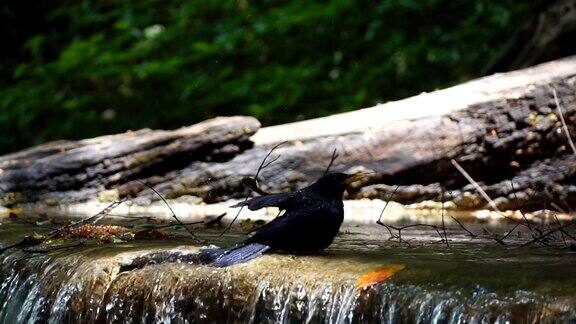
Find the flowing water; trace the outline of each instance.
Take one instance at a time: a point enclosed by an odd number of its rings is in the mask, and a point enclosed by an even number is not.
[[[221,269],[183,262],[154,264],[131,270],[122,267],[138,257],[159,251],[169,251],[173,255],[196,252],[200,247],[185,239],[141,240],[111,244],[90,245],[45,253],[32,254],[12,249],[0,255],[0,323],[179,323],[222,322],[295,323],[299,322],[352,323],[366,322],[399,323],[576,323],[576,253],[540,247],[503,246],[487,241],[471,241],[454,227],[449,230],[450,246],[436,242],[438,236],[430,230],[413,231],[404,237],[413,243],[409,245],[386,240],[386,230],[372,225],[348,225],[326,253],[319,255],[295,256],[283,254],[266,255],[248,263]],[[399,263],[406,267],[386,282],[364,289],[356,288],[356,280],[368,270]],[[24,235],[42,229],[16,222],[0,224],[0,242],[5,244],[16,241]],[[218,240],[214,232],[206,231],[202,236],[218,244],[229,244],[241,238],[235,233]]]

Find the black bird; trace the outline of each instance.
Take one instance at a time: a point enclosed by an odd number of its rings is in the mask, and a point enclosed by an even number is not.
[[[221,267],[248,261],[269,250],[293,253],[310,253],[320,251],[328,247],[333,241],[343,221],[344,214],[342,196],[349,184],[361,178],[361,174],[330,173],[323,176],[314,183],[307,187],[291,193],[272,194],[253,198],[231,207],[247,206],[249,210],[257,210],[266,207],[276,207],[285,211],[284,215],[278,217],[255,231],[254,235],[235,247],[228,249],[217,248],[203,251],[205,260],[212,260],[211,265]]]

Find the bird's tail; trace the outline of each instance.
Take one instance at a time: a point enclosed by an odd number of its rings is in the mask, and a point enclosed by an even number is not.
[[[205,263],[215,267],[223,267],[246,262],[258,257],[269,249],[269,246],[257,243],[249,243],[244,245],[239,246],[228,249],[220,248],[205,249],[200,252],[200,259]]]

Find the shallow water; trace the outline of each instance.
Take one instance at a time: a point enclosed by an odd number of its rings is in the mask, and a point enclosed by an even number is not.
[[[439,242],[435,230],[419,229],[407,231],[402,235],[411,245],[388,239],[387,231],[378,225],[347,225],[325,254],[301,256],[278,254],[267,255],[248,263],[222,269],[216,269],[201,265],[178,263],[157,264],[130,271],[120,272],[120,265],[128,263],[136,257],[155,251],[194,252],[200,247],[187,239],[129,241],[125,243],[95,245],[34,255],[11,250],[0,256],[0,323],[37,322],[173,322],[178,323],[212,321],[239,322],[332,322],[436,323],[533,322],[576,322],[576,252],[540,247],[503,246],[488,240],[471,240],[455,226],[448,227],[449,246]],[[403,264],[405,268],[388,281],[365,290],[357,290],[354,282],[365,272],[390,264]],[[34,231],[42,232],[48,229],[13,221],[0,225],[0,243],[13,242]],[[213,244],[230,245],[242,238],[235,232],[219,239],[215,230],[205,230],[199,234]],[[478,233],[483,225],[472,223],[466,226]]]

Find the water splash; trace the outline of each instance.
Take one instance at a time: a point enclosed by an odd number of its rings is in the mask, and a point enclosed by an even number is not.
[[[150,265],[136,270],[120,272],[119,256],[96,257],[85,251],[70,255],[40,255],[32,257],[18,252],[8,253],[0,258],[0,323],[46,322],[51,323],[71,322],[78,323],[182,323],[215,322],[288,323],[300,322],[313,323],[358,323],[369,322],[392,323],[488,323],[525,322],[568,322],[576,320],[576,310],[570,301],[523,291],[515,291],[507,295],[499,295],[477,286],[473,291],[446,287],[405,284],[390,282],[360,291],[356,289],[354,281],[346,277],[320,277],[314,281],[297,272],[292,278],[276,271],[261,271],[263,265],[215,269],[203,266],[180,263]]]

